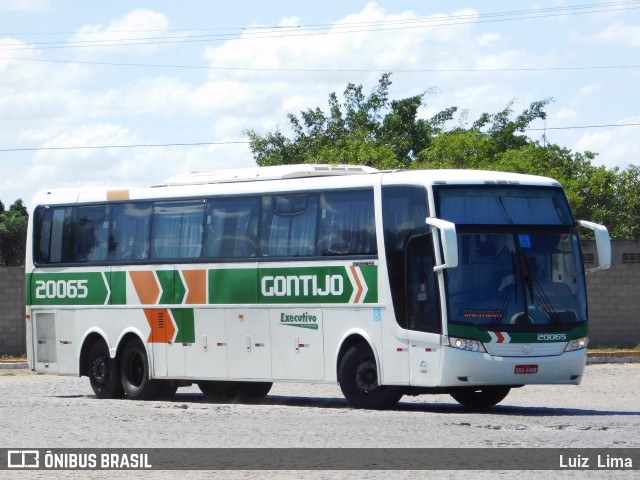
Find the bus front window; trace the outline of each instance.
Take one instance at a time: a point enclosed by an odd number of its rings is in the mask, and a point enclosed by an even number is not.
[[[535,233],[515,230],[507,233],[462,233],[458,234],[459,250],[459,266],[446,272],[449,303],[449,322],[477,326],[484,328],[512,326],[517,329],[535,328],[536,325],[561,326],[586,322],[586,302],[583,270],[577,236],[571,233]]]

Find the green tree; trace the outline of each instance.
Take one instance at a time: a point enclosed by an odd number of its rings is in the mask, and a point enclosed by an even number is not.
[[[359,164],[383,168],[409,168],[418,152],[428,146],[432,138],[443,129],[445,123],[453,118],[456,108],[447,109],[428,120],[418,118],[418,111],[427,92],[405,99],[389,101],[388,89],[391,83],[389,74],[383,74],[371,95],[364,95],[362,85],[348,84],[343,94],[344,100],[342,105],[334,92],[329,95],[327,114],[319,107],[301,112],[299,116],[288,114],[289,125],[293,133],[292,139],[287,137],[278,129],[263,136],[251,129],[245,132],[250,141],[250,147],[258,165],[262,166],[303,163],[328,163]]]
[[[28,214],[22,200],[18,200],[11,205],[10,210],[4,210],[0,215],[0,266],[19,266],[24,265],[26,246],[26,242],[28,219]]]
[[[553,98],[533,102],[520,113],[515,114],[513,101],[496,114],[484,113],[471,123],[466,122],[466,112],[458,113],[458,107],[450,107],[427,119],[420,118],[419,111],[428,92],[398,100],[389,100],[390,74],[384,74],[369,97],[364,94],[362,85],[347,84],[342,104],[335,93],[330,93],[327,114],[319,107],[301,112],[299,116],[288,114],[288,121],[293,134],[290,139],[277,129],[262,136],[253,130],[246,131],[254,157],[259,166],[304,163],[336,163],[369,165],[380,169],[413,168],[427,169],[446,168],[497,170],[548,176],[562,182],[576,217],[606,224],[614,238],[640,238],[640,168],[634,165],[622,170],[593,165],[596,154],[592,152],[575,152],[555,144],[543,145],[527,136],[526,132],[533,121],[546,119],[545,109]],[[451,126],[456,117],[465,121]]]

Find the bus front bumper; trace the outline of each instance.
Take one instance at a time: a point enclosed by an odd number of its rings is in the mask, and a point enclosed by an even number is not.
[[[586,362],[586,349],[549,356],[530,357],[520,356],[516,357],[496,356],[485,353],[464,351],[453,348],[445,347],[443,353],[443,366],[440,385],[445,387],[452,386],[511,385],[544,384],[572,384],[577,385],[581,382]]]

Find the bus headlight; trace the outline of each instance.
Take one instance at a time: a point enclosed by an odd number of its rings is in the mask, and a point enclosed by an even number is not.
[[[587,347],[588,341],[588,337],[583,337],[575,339],[569,341],[565,349],[565,352],[569,352],[583,349]]]
[[[486,350],[484,346],[480,341],[476,340],[461,338],[453,337],[449,337],[449,345],[454,348],[467,351],[477,352],[481,352],[486,353]]]

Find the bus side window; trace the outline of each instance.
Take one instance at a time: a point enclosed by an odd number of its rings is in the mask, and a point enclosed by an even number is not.
[[[72,244],[74,245],[72,261],[76,263],[84,263],[103,262],[107,260],[108,244],[108,224],[107,205],[102,205],[83,206],[74,208],[75,213],[71,228],[72,234]]]
[[[165,202],[155,202],[153,209],[151,254],[151,260],[179,260],[200,258],[202,250],[203,224],[206,203],[202,200],[195,201]]]
[[[111,225],[109,241],[109,251],[110,259],[115,262],[127,262],[146,261],[149,257],[150,231],[152,208],[152,203],[123,203],[111,205]]]
[[[258,221],[260,206],[260,197],[241,197],[239,198],[214,198],[209,201],[206,222],[205,250],[204,254],[206,258],[214,258],[225,259],[230,258],[255,257],[257,253],[257,243]]]
[[[38,207],[34,213],[34,262],[37,264],[48,264],[51,260],[50,252],[51,246],[51,234],[53,218],[53,208]]]
[[[321,195],[318,240],[318,253],[323,256],[340,255],[375,255],[377,251],[373,197],[373,190],[354,190],[350,191],[338,191],[326,192]]]
[[[36,210],[35,218],[34,241],[34,259],[37,264],[50,264],[67,263],[70,261],[69,254],[70,245],[71,217],[74,209],[67,207],[59,207],[55,208],[41,207]]]
[[[318,204],[318,195],[311,194],[300,194],[267,196],[263,197],[263,222],[261,236],[261,252],[263,256],[272,257],[288,257],[311,256],[315,255],[316,237],[316,227]]]

